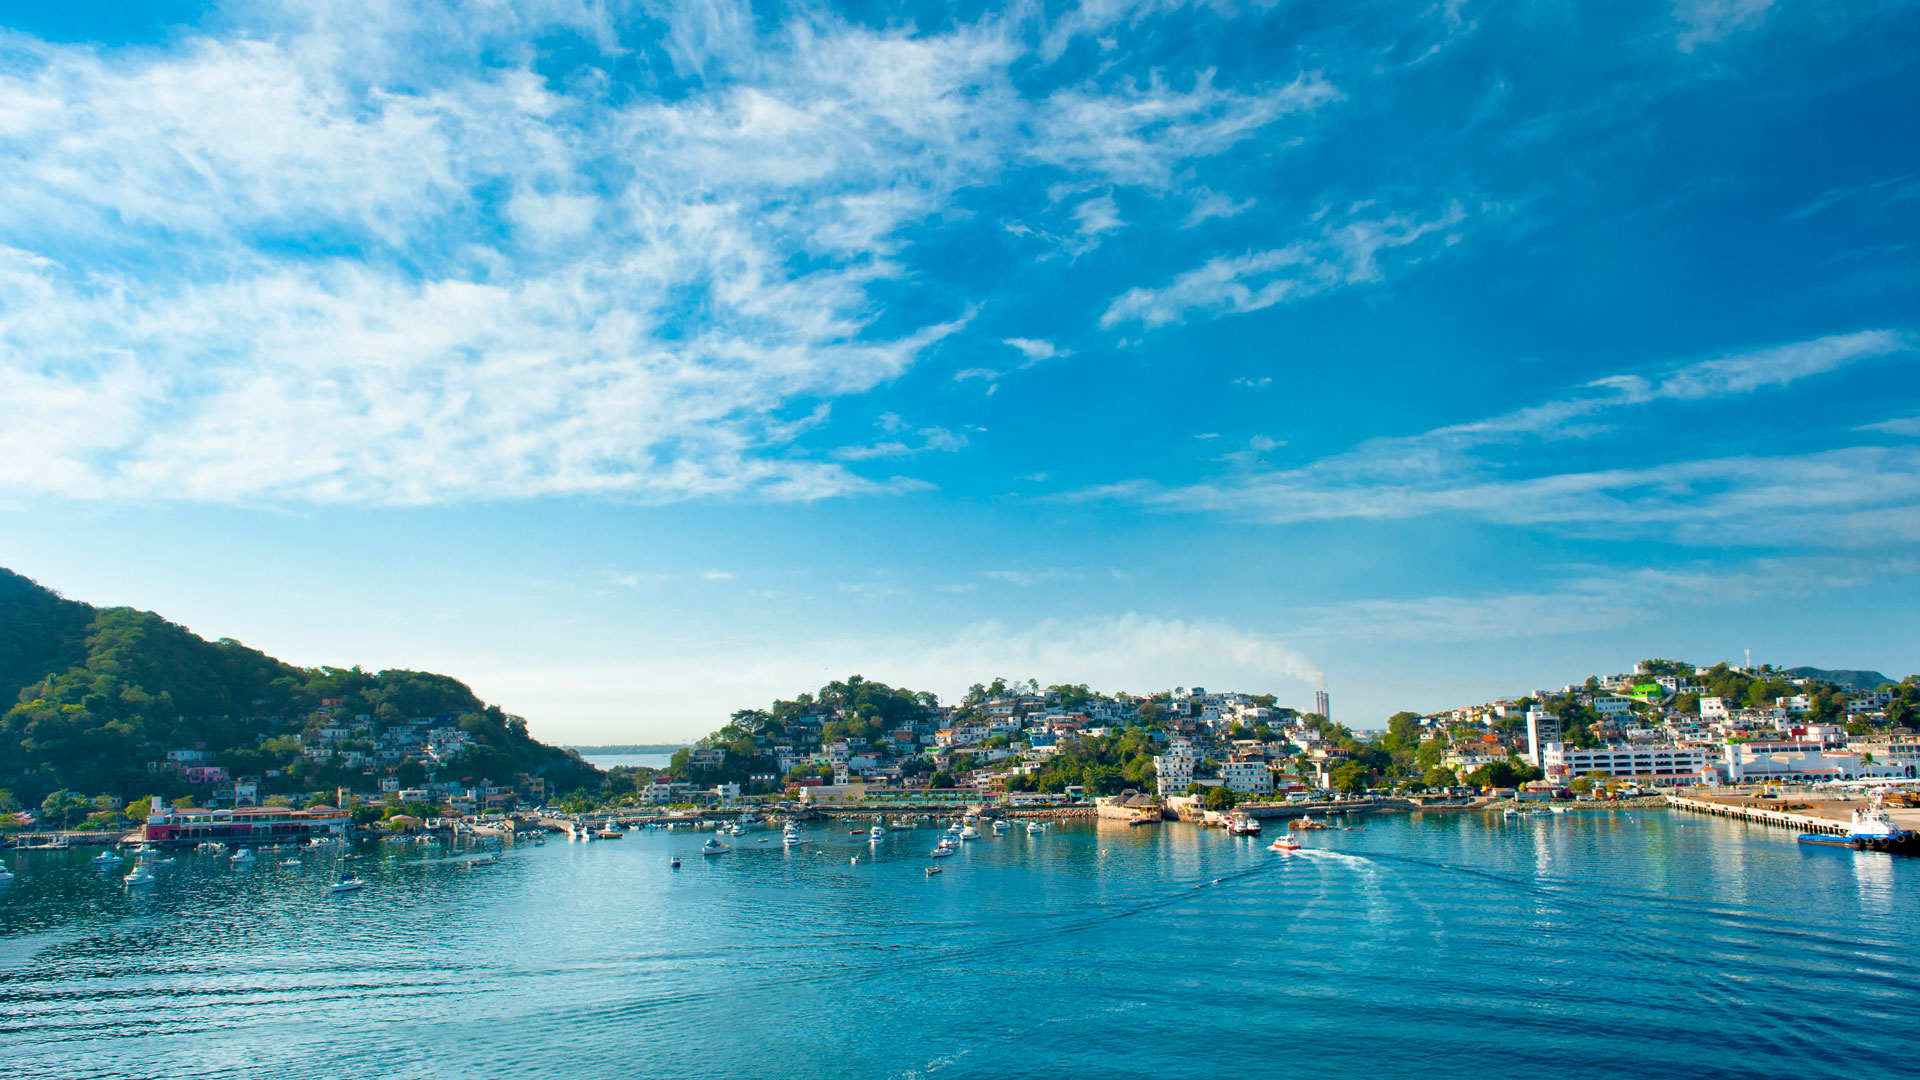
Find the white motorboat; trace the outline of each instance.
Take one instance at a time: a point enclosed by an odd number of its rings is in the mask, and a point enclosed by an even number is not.
[[[124,880],[124,884],[129,887],[141,886],[150,884],[157,880],[151,869],[143,865],[136,865]]]
[[[280,864],[282,867],[298,867],[303,864],[298,857],[283,859]]]
[[[1046,825],[1039,823],[1030,821],[1025,826],[1026,832],[1030,835],[1038,835],[1046,832]]]
[[[882,827],[878,825],[874,825],[868,831],[870,841],[877,842],[884,839],[886,835],[886,830]]]
[[[1006,833],[1010,827],[1009,823],[1004,820],[995,820],[991,826],[992,832],[996,835],[1000,835]]]
[[[711,838],[702,845],[701,852],[703,856],[716,856],[724,854],[730,851],[730,847],[717,838]]]
[[[728,831],[730,835],[737,837],[741,836],[745,834],[745,830],[740,824],[736,823],[730,827]]]
[[[338,881],[328,886],[328,892],[333,893],[342,893],[356,891],[362,888],[364,883],[357,875],[351,872],[347,872],[342,874]]]
[[[977,828],[971,824],[968,824],[960,831],[959,836],[961,840],[971,840],[978,839],[980,834]]]
[[[912,822],[905,820],[895,820],[889,824],[889,829],[893,831],[908,831],[916,827]]]
[[[103,868],[117,864],[125,861],[123,857],[112,851],[104,851],[94,857],[91,861],[94,866]]]
[[[231,861],[236,863],[251,862],[255,860],[255,855],[247,848],[243,847],[236,850],[230,857]]]
[[[952,856],[956,853],[956,849],[947,845],[943,843],[935,847],[930,854],[932,858],[943,858]]]
[[[13,881],[14,875],[4,863],[0,863],[0,885]]]
[[[783,835],[782,841],[784,846],[789,847],[798,846],[804,843],[804,839],[797,833],[789,833]]]
[[[1268,850],[1278,852],[1298,851],[1301,845],[1288,833],[1276,838],[1273,843],[1269,845]]]

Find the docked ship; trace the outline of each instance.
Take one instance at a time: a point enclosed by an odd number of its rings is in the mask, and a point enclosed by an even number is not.
[[[344,840],[350,819],[348,812],[330,807],[299,809],[280,807],[243,807],[228,809],[167,809],[156,796],[139,836],[144,844],[177,845],[232,842],[256,845],[307,841],[314,838]]]
[[[1847,833],[1839,835],[1823,834],[1803,834],[1797,838],[1802,843],[1920,856],[1920,833],[1898,827],[1883,806],[1880,796],[1876,793],[1867,807],[1853,809]]]
[[[1259,821],[1244,811],[1234,811],[1225,817],[1225,828],[1230,835],[1241,836],[1256,836],[1261,834],[1261,826]]]

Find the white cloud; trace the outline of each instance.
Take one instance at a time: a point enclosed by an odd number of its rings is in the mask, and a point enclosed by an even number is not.
[[[1854,586],[1883,577],[1912,573],[1911,562],[1821,557],[1751,559],[1734,565],[1701,563],[1625,570],[1588,569],[1534,590],[1462,595],[1437,595],[1357,600],[1298,612],[1300,635],[1312,638],[1372,641],[1498,641],[1625,628],[1656,622],[1672,612],[1708,605],[1725,609],[1749,602]]]
[[[1247,389],[1265,389],[1271,386],[1274,380],[1270,377],[1253,377],[1241,376],[1230,381],[1232,385]]]
[[[1674,15],[1682,28],[1676,40],[1681,51],[1691,51],[1701,43],[1721,41],[1741,30],[1751,29],[1761,25],[1775,0],[1675,0],[1673,7]]]
[[[1098,245],[1101,237],[1119,231],[1125,224],[1120,218],[1117,204],[1110,193],[1083,201],[1075,207],[1073,214],[1076,224],[1075,232],[1076,240],[1069,248],[1070,253],[1076,256],[1091,250]]]
[[[914,445],[900,439],[891,439],[870,445],[839,447],[832,452],[835,458],[846,461],[859,461],[883,458],[905,458],[928,452],[953,452],[964,448],[969,444],[966,437],[943,427],[934,426],[919,429],[916,433],[919,437],[919,445]],[[900,430],[897,416],[887,413],[894,425],[888,427],[883,417],[883,430],[894,431]]]
[[[781,647],[735,647],[688,653],[655,650],[602,663],[557,663],[524,657],[497,657],[477,666],[467,657],[464,666],[484,673],[471,680],[477,693],[540,719],[538,735],[566,741],[607,741],[636,737],[695,737],[715,729],[734,709],[767,702],[853,673],[956,700],[973,681],[1033,677],[1141,692],[1197,683],[1286,692],[1314,685],[1322,675],[1305,655],[1268,633],[1226,622],[1129,613],[1074,619],[1049,619],[1021,626],[987,620],[916,641],[896,635],[820,636],[782,642]],[[726,679],[714,680],[713,671],[727,671]]]
[[[1004,339],[1003,343],[1016,349],[1024,356],[1026,363],[1022,366],[1031,366],[1062,354],[1051,341],[1017,337]],[[971,369],[977,371],[982,369]]]
[[[1059,568],[1047,568],[1038,570],[1026,571],[1002,569],[982,571],[982,576],[1022,588],[1026,588],[1039,584],[1082,579],[1084,575],[1078,571]]]
[[[661,15],[665,51],[688,88],[681,96],[607,92],[605,72],[582,66],[571,81],[543,76],[529,42],[560,27],[613,53],[622,35],[598,4],[498,3],[458,14],[400,4],[248,5],[225,36],[187,34],[167,48],[120,50],[10,38],[0,77],[0,389],[23,408],[0,436],[0,490],[78,497],[404,503],[585,493],[655,500],[734,495],[801,500],[913,485],[870,478],[798,447],[829,401],[884,386],[966,322],[958,309],[916,328],[885,322],[878,287],[915,278],[901,259],[904,230],[951,206],[954,193],[1031,169],[1068,169],[1094,184],[1166,186],[1183,163],[1230,148],[1280,118],[1308,113],[1339,96],[1320,74],[1225,87],[1206,72],[1178,83],[1118,76],[1038,93],[1015,88],[1031,27],[1026,11],[932,33],[869,29],[809,8],[769,31],[741,7],[670,9]],[[1093,199],[1077,208],[1087,239],[1118,228],[1116,204]]]
[[[1233,217],[1254,207],[1257,202],[1252,198],[1236,201],[1226,194],[1203,188],[1196,196],[1193,207],[1184,223],[1189,228],[1212,219]]]
[[[1652,375],[1624,375],[1590,383],[1581,395],[1557,399],[1481,421],[1438,428],[1418,435],[1376,439],[1297,468],[1233,477],[1170,489],[1140,482],[1111,485],[1082,496],[1119,498],[1172,509],[1220,512],[1272,523],[1349,519],[1390,520],[1452,513],[1504,524],[1550,527],[1588,535],[1667,534],[1685,543],[1726,545],[1813,544],[1825,547],[1861,547],[1920,539],[1920,448],[1856,447],[1777,457],[1733,456],[1643,466],[1516,476],[1517,468],[1487,456],[1490,450],[1531,440],[1594,435],[1590,420],[1600,413],[1660,401],[1698,401],[1772,389],[1865,360],[1911,355],[1914,346],[1905,335],[1888,331],[1866,331],[1690,362]],[[1242,450],[1220,459],[1243,463],[1250,454]]]
[[[1861,425],[1856,430],[1877,432],[1899,436],[1920,437],[1920,414],[1912,416],[1896,418],[1883,421]]]
[[[1466,210],[1456,202],[1437,214],[1424,219],[1400,214],[1371,218],[1356,216],[1363,206],[1336,222],[1324,222],[1318,236],[1276,248],[1234,256],[1217,256],[1160,288],[1135,287],[1113,300],[1099,323],[1106,329],[1137,321],[1148,329],[1182,321],[1194,316],[1213,317],[1257,311],[1343,287],[1376,282],[1384,277],[1380,262],[1383,252],[1419,247],[1398,257],[1402,263],[1417,262],[1435,243],[1452,242],[1451,230],[1466,219]]]

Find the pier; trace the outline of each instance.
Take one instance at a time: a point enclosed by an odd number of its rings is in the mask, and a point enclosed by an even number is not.
[[[1864,802],[1856,800],[1817,799],[1809,797],[1769,800],[1741,794],[1684,796],[1670,793],[1666,797],[1669,805],[1692,812],[1793,829],[1803,833],[1846,835],[1849,831],[1852,812],[1865,806]],[[1906,829],[1920,829],[1920,810],[1888,806],[1889,814],[1897,825]]]

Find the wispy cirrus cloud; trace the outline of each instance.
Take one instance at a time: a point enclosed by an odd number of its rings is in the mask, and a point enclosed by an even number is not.
[[[1169,509],[1223,513],[1273,523],[1337,520],[1389,520],[1451,514],[1514,525],[1557,528],[1594,535],[1665,533],[1682,542],[1739,545],[1791,543],[1860,547],[1920,539],[1920,449],[1909,447],[1850,447],[1775,457],[1740,455],[1642,466],[1519,476],[1493,452],[1547,439],[1594,436],[1603,413],[1663,401],[1698,401],[1778,388],[1855,363],[1912,355],[1915,343],[1901,331],[1873,330],[1712,357],[1653,373],[1620,375],[1590,382],[1581,392],[1490,418],[1408,436],[1373,439],[1302,466],[1169,488],[1139,481],[1084,492],[1080,497],[1121,498]]]
[[[1403,263],[1418,261],[1429,247],[1450,243],[1458,237],[1452,231],[1467,219],[1467,210],[1457,201],[1430,217],[1391,213],[1375,217],[1365,216],[1370,207],[1359,203],[1335,221],[1323,220],[1315,236],[1272,249],[1216,257],[1179,275],[1163,287],[1134,287],[1112,301],[1099,321],[1103,329],[1137,323],[1149,330],[1195,317],[1211,318],[1253,312],[1345,287],[1375,282],[1384,278],[1382,260],[1391,256]]]
[[[1297,611],[1298,631],[1303,638],[1378,641],[1496,641],[1624,628],[1658,622],[1673,612],[1707,604],[1724,608],[1774,598],[1857,586],[1914,572],[1913,561],[1820,556],[1744,560],[1733,564],[1699,561],[1670,566],[1633,568],[1573,567],[1535,589],[1363,599]]]

